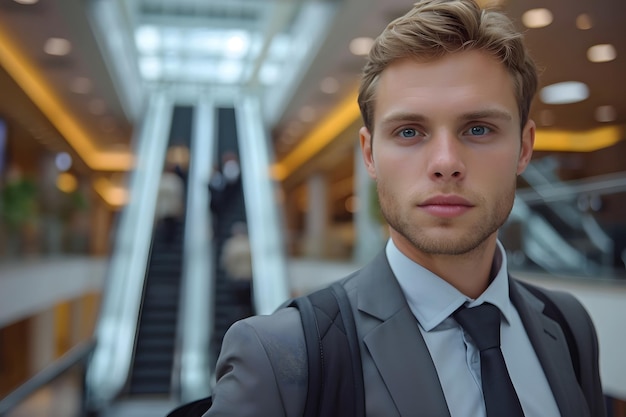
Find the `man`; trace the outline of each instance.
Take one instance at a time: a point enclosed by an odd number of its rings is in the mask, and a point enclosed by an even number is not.
[[[497,232],[508,217],[514,201],[516,179],[531,160],[536,125],[527,115],[537,84],[536,70],[511,22],[502,13],[481,10],[472,0],[428,0],[417,3],[406,15],[391,23],[375,42],[364,70],[359,98],[364,127],[359,131],[363,160],[371,177],[376,181],[382,212],[389,225],[390,238],[384,251],[369,264],[342,281],[351,303],[360,343],[367,416],[492,416],[481,378],[486,376],[477,342],[455,313],[465,307],[496,306],[502,353],[515,393],[517,405],[524,416],[604,416],[604,409],[598,369],[597,342],[591,321],[578,302],[568,297],[587,336],[580,347],[583,362],[582,381],[578,383],[561,328],[543,314],[544,304],[506,272],[506,253],[497,239]],[[235,324],[226,335],[217,367],[217,382],[213,394],[213,406],[205,416],[301,416],[307,392],[306,353],[298,311],[289,307],[267,317],[254,317]]]

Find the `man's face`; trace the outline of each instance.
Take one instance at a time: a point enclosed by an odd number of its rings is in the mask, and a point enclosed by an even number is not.
[[[409,59],[395,62],[382,72],[377,86],[373,133],[362,127],[360,134],[362,154],[370,176],[376,180],[382,212],[390,226],[391,237],[402,251],[416,260],[426,256],[467,254],[489,242],[494,245],[498,229],[508,217],[514,201],[516,178],[525,168],[531,157],[534,140],[534,123],[530,120],[520,133],[519,115],[512,79],[502,64],[482,51],[468,51],[449,55],[431,62],[419,62]]]

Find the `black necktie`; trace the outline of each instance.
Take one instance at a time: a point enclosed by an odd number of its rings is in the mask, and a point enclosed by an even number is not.
[[[470,335],[480,352],[481,378],[487,417],[524,417],[520,403],[510,378],[500,347],[500,310],[492,304],[485,303],[473,308],[461,308],[454,313],[454,317],[466,332]]]

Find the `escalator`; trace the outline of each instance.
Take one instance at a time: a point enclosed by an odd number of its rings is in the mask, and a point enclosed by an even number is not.
[[[167,219],[156,222],[153,233],[142,298],[140,314],[133,356],[128,383],[125,391],[127,396],[154,394],[170,395],[174,390],[173,379],[176,352],[177,328],[180,305],[183,265],[184,230],[185,220],[184,216],[179,219]],[[189,147],[193,112],[193,107],[175,106],[173,112],[172,123],[168,148]],[[186,181],[180,180],[186,187]],[[185,188],[184,195],[188,194]]]
[[[177,404],[204,397],[210,393],[211,375],[225,332],[235,321],[257,313],[267,314],[287,299],[288,293],[282,240],[279,234],[279,215],[268,175],[269,151],[257,100],[243,100],[242,112],[238,107],[217,108],[211,99],[202,99],[197,106],[185,107],[186,119],[182,133],[178,128],[182,108],[172,104],[167,94],[156,94],[150,102],[150,110],[140,136],[138,155],[142,155],[131,188],[130,204],[124,210],[109,274],[110,278],[96,334],[98,342],[90,359],[86,377],[86,405],[90,415],[122,417],[153,404],[160,409],[150,415],[164,415]],[[176,227],[175,239],[168,240],[160,223],[150,232],[161,167],[171,145],[180,145],[180,139],[188,139],[190,162],[185,178],[186,204],[185,217]],[[253,256],[254,293],[251,285],[231,280],[219,262],[225,242],[231,234],[232,225],[239,222],[247,223]],[[231,190],[229,198],[210,226],[209,194],[210,162],[227,152],[241,158],[241,178]],[[246,201],[254,201],[254,207],[246,207]]]
[[[158,224],[153,235],[152,248],[147,273],[134,357],[132,364],[128,391],[129,395],[154,394],[169,394],[172,389],[172,374],[174,361],[177,321],[179,306],[182,265],[183,231],[183,221],[177,221],[174,226],[176,232],[172,240],[167,239],[167,231],[164,224]]]
[[[556,172],[559,164],[552,158],[547,157],[531,162],[522,176],[528,187],[519,188],[513,209],[507,222],[500,231],[500,237],[511,254],[511,265],[516,268],[531,270],[537,268],[555,274],[597,275],[611,267],[614,244],[595,219],[593,213],[581,209],[579,204],[580,198],[584,197],[572,185],[560,180]]]

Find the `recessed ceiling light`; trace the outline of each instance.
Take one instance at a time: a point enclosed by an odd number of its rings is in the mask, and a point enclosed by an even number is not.
[[[595,113],[595,119],[600,122],[610,122],[615,121],[617,117],[617,113],[615,107],[610,105],[604,105],[596,108]]]
[[[541,101],[547,104],[568,104],[582,101],[588,98],[589,92],[587,85],[581,82],[573,81],[557,83],[545,87],[541,89],[540,94]]]
[[[368,54],[374,41],[371,37],[359,37],[353,39],[350,43],[349,48],[351,52],[355,55],[360,56],[364,56]]]
[[[285,145],[291,145],[295,143],[297,139],[296,137],[286,134],[281,137],[280,142],[284,144]]]
[[[95,115],[101,115],[105,113],[106,109],[106,105],[104,101],[100,99],[94,99],[89,102],[88,107],[90,112]]]
[[[70,155],[66,152],[60,152],[55,155],[55,164],[58,170],[62,172],[68,171],[71,167],[72,165],[72,159]]]
[[[592,62],[598,63],[611,61],[615,59],[617,54],[615,48],[612,44],[600,44],[590,47],[587,51],[587,58]]]
[[[67,39],[54,37],[47,40],[44,45],[44,51],[48,54],[56,56],[63,56],[68,54],[71,50],[71,43]]]
[[[80,94],[86,94],[92,91],[92,83],[90,79],[83,77],[76,77],[72,82],[70,86],[70,90],[75,93]]]
[[[299,119],[304,122],[311,122],[315,119],[316,115],[316,112],[314,108],[310,106],[304,106],[299,112]]]
[[[304,129],[303,125],[300,122],[294,121],[289,124],[289,125],[286,130],[286,134],[293,136],[298,136],[302,133]]]
[[[543,8],[539,8],[535,9],[531,9],[525,12],[522,16],[522,22],[526,27],[531,28],[541,28],[547,26],[551,24],[553,20],[553,16],[549,9]]]
[[[145,25],[141,26],[135,30],[135,43],[140,53],[147,54],[151,54],[156,52],[161,46],[161,34],[157,28],[153,26]]]
[[[332,77],[326,77],[321,81],[320,86],[321,91],[327,94],[332,94],[336,93],[339,89],[340,86],[338,80]]]
[[[58,189],[66,193],[71,193],[75,191],[78,187],[78,183],[77,178],[73,175],[67,172],[61,172],[57,177],[56,184]]]
[[[241,34],[234,34],[227,39],[226,43],[226,47],[230,55],[231,54],[238,55],[243,53],[247,50],[248,44],[248,39]]]
[[[591,18],[588,14],[584,13],[577,16],[576,21],[576,27],[581,30],[587,30],[592,28],[593,24]]]
[[[17,3],[25,5],[32,5],[38,3],[39,0],[13,0]]]

